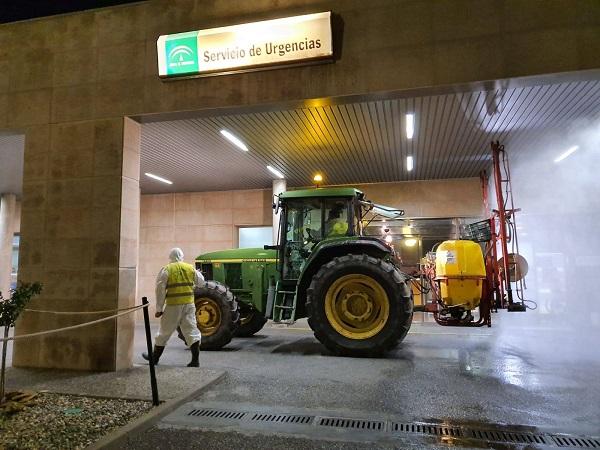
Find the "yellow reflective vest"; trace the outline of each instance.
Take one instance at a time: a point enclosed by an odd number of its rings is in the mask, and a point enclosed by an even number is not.
[[[183,262],[174,262],[169,264],[165,267],[168,274],[168,280],[166,288],[166,304],[169,305],[194,304],[194,291],[195,269],[193,265]]]
[[[328,223],[328,230],[327,237],[336,237],[343,236],[347,235],[348,229],[348,224],[345,220],[341,219],[335,219]]]

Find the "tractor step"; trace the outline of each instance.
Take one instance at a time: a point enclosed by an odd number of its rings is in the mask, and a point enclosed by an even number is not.
[[[296,291],[284,290],[280,289],[279,282],[276,285],[275,297],[273,307],[273,322],[278,323],[295,323],[296,301]]]

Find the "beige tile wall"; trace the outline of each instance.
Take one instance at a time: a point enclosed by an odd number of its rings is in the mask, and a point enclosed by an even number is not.
[[[201,253],[237,247],[237,227],[242,226],[270,226],[272,222],[272,197],[271,190],[245,190],[236,191],[164,194],[154,195],[141,195],[141,204],[138,297],[147,296],[150,302],[154,304],[154,280],[161,267],[167,263],[169,250],[176,246],[183,249],[187,262],[191,262]]]
[[[461,179],[434,180],[403,182],[367,184],[356,186],[366,194],[367,198],[375,202],[405,210],[406,217],[427,217],[431,218],[448,217],[477,217],[483,215],[482,193],[479,178],[465,178]]]

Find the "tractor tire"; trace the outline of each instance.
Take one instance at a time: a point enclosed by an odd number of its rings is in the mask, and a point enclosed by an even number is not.
[[[200,346],[201,350],[218,350],[227,345],[232,339],[235,333],[239,323],[239,306],[232,292],[225,286],[215,281],[208,281],[204,286],[195,289],[196,316],[198,328],[200,329],[202,337]]]
[[[242,307],[240,313],[240,318],[239,325],[236,332],[235,337],[248,337],[252,336],[258,332],[263,328],[267,321],[267,320],[259,311],[254,308]]]
[[[407,334],[412,321],[413,311],[413,296],[405,278],[391,263],[365,255],[350,255],[335,258],[323,266],[313,277],[307,292],[307,304],[308,322],[316,338],[332,352],[337,355],[360,357],[377,357],[394,348]]]

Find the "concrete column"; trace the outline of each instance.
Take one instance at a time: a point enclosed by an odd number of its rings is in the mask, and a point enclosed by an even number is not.
[[[277,179],[273,181],[273,195],[277,195],[282,193],[286,191],[287,187],[287,183],[285,179]],[[278,239],[279,222],[280,218],[280,214],[273,209],[273,244],[276,244]]]
[[[2,194],[0,197],[0,292],[2,292],[5,298],[9,298],[10,280],[12,262],[12,243],[14,231],[12,226],[15,222],[14,216],[16,212],[16,194]]]
[[[25,282],[40,281],[43,285],[42,293],[33,300],[32,307],[64,312],[110,310],[133,306],[136,301],[137,254],[139,219],[139,153],[140,125],[122,117],[105,119],[67,122],[28,128],[25,142],[25,168],[34,166],[42,157],[54,162],[46,172],[24,171],[20,232],[21,236],[19,279]],[[13,366],[102,371],[112,371],[132,367],[134,318],[132,314],[92,326],[15,342],[13,354]],[[14,332],[22,334],[51,330],[77,324],[97,317],[97,315],[47,315],[23,312]]]

